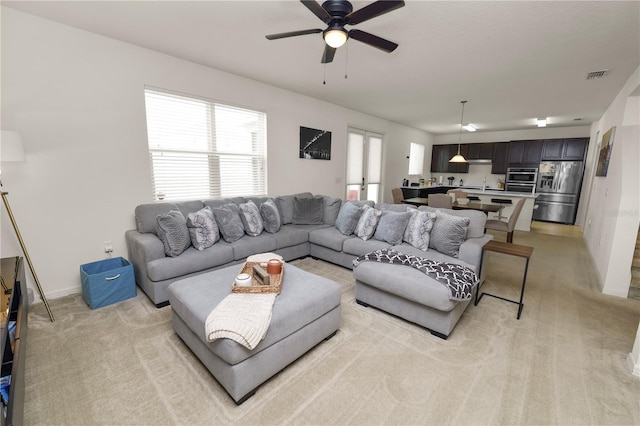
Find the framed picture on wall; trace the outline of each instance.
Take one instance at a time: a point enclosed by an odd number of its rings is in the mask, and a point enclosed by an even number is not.
[[[308,159],[312,159],[331,160],[331,132],[329,131],[315,129],[301,126],[300,129],[300,135],[299,158]]]
[[[597,167],[596,172],[596,176],[607,176],[608,169],[609,165],[613,142],[615,133],[615,126],[610,129],[603,135],[600,149]]]

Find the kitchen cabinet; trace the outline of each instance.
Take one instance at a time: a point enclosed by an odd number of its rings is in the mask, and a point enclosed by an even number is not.
[[[588,143],[588,138],[569,138],[567,139],[550,139],[544,140],[543,145],[542,155],[541,159],[544,161],[583,161],[585,155]]]
[[[511,141],[509,146],[508,163],[508,167],[538,167],[542,157],[543,140],[524,140],[520,141]]]
[[[498,142],[493,144],[492,167],[491,174],[506,174],[507,170],[507,164],[510,142]]]
[[[464,158],[475,160],[480,159],[492,159],[494,150],[494,143],[472,143],[468,145],[468,157]]]
[[[453,156],[457,154],[458,148],[458,144],[448,144],[446,145],[433,145],[432,150],[431,168],[430,171],[434,173],[468,173],[468,163],[450,163],[449,161]],[[461,144],[460,149],[461,154],[467,159],[469,144]]]
[[[430,172],[440,172],[444,173],[448,172],[449,149],[449,145],[433,145],[432,150],[431,167]]]
[[[578,160],[584,160],[588,145],[589,138],[571,138],[569,139],[565,139],[563,154],[563,160],[575,161]]]

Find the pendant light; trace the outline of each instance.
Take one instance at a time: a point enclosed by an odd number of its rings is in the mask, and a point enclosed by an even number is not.
[[[467,161],[460,153],[460,147],[462,130],[464,113],[464,109],[465,103],[468,101],[461,101],[462,105],[462,109],[460,125],[459,134],[458,149],[457,154],[452,157],[449,161],[449,162],[456,163],[467,163]]]

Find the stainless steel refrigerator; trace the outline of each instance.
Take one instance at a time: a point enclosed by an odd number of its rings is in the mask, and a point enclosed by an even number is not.
[[[567,224],[574,224],[575,220],[583,173],[583,161],[549,161],[540,163],[536,192],[539,194],[535,202],[536,207],[533,214],[533,219],[537,220]]]

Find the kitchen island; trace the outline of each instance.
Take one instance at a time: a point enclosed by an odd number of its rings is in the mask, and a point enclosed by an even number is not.
[[[402,187],[404,199],[418,197],[427,198],[429,194],[446,193],[450,190],[461,190],[480,198],[480,202],[484,204],[496,204],[490,200],[495,198],[512,200],[512,204],[506,204],[501,214],[503,216],[502,220],[506,221],[511,214],[516,203],[520,198],[524,198],[525,202],[515,227],[516,230],[529,231],[535,206],[535,201],[539,194],[525,193],[509,192],[492,187],[484,190],[480,188],[471,186],[445,185],[434,185],[430,186],[424,185],[425,186]],[[498,214],[489,213],[489,219],[498,219]]]

